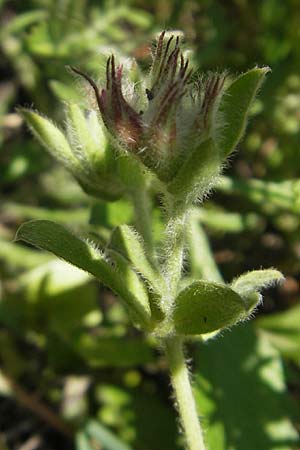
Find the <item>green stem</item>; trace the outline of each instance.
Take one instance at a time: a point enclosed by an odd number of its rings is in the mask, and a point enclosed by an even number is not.
[[[165,338],[165,352],[168,362],[170,370],[172,383],[175,395],[179,413],[185,434],[187,445],[189,450],[205,450],[202,431],[197,412],[188,372],[183,351],[183,338],[176,336]],[[166,207],[169,215],[166,233],[164,268],[167,285],[169,289],[168,298],[170,313],[176,296],[182,272],[185,240],[187,232],[187,227],[190,209],[177,207],[170,200]]]
[[[205,447],[201,425],[198,416],[195,402],[189,378],[188,370],[187,368],[183,351],[183,343],[181,337],[172,337],[165,340],[165,351],[171,374],[172,385],[176,396],[178,410],[185,433],[187,445],[189,450],[205,450]]]
[[[177,291],[182,272],[184,253],[184,247],[186,235],[186,229],[188,221],[188,211],[180,209],[173,208],[169,204],[168,211],[169,215],[168,218],[164,248],[164,256],[163,261],[164,267],[163,267],[167,284],[169,290],[168,294],[170,303],[172,303]]]
[[[145,247],[148,256],[151,260],[155,259],[155,255],[154,248],[152,232],[152,222],[151,217],[152,205],[146,184],[141,184],[138,189],[136,188],[130,195],[132,199],[134,208],[135,216],[135,224],[138,231],[144,239]]]
[[[175,336],[163,339],[164,346],[166,355],[170,369],[172,384],[178,406],[178,410],[184,430],[186,436],[186,440],[189,450],[205,450],[201,426],[198,418],[195,401],[193,394],[183,351],[183,341],[181,337]],[[184,253],[184,248],[189,212],[186,208],[178,208],[167,198],[168,204],[167,205],[168,219],[164,249],[163,265],[168,292],[162,294],[168,304],[167,309],[170,314],[178,288],[179,282],[181,277]],[[148,244],[146,250],[148,256],[152,257],[153,253],[153,246],[152,241],[150,209],[147,205],[147,193],[145,189],[136,192],[133,198],[134,202],[136,223],[140,232],[143,236],[146,244]]]

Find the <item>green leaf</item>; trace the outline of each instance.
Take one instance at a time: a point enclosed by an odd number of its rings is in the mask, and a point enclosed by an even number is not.
[[[255,68],[239,76],[228,88],[225,92],[221,100],[219,110],[220,119],[224,125],[222,131],[216,137],[216,143],[220,151],[222,159],[226,158],[234,149],[242,137],[246,127],[248,114],[254,98],[266,75],[271,70],[267,67],[262,68]]]
[[[187,235],[189,250],[188,252],[191,276],[195,279],[204,279],[221,283],[223,282],[222,278],[215,260],[213,256],[209,240],[200,222],[199,217],[198,209],[194,208],[190,217],[190,231]]]
[[[74,330],[82,326],[82,321],[86,314],[97,308],[97,296],[95,283],[91,283],[91,278],[88,273],[68,264],[61,260],[54,258],[53,260],[21,275],[17,280],[19,285],[18,296],[24,299],[26,307],[26,312],[24,309],[24,320],[28,317],[29,323],[27,325],[36,330],[44,331],[46,328],[50,330],[55,331],[61,335],[68,336]]]
[[[242,275],[234,280],[231,285],[231,288],[236,292],[244,299],[246,307],[248,314],[260,303],[262,298],[259,293],[261,289],[267,288],[283,281],[284,279],[283,275],[278,271],[274,269],[267,269],[265,270],[258,270],[252,271]]]
[[[68,135],[73,148],[79,153],[82,163],[87,165],[87,170],[92,172],[96,170],[102,171],[104,168],[105,149],[107,145],[107,140],[102,129],[100,128],[99,119],[95,111],[88,113],[94,117],[94,120],[87,121],[83,112],[79,106],[75,103],[68,103],[66,112],[68,119]]]
[[[122,257],[121,258],[114,254],[114,259],[113,263],[107,259],[105,255],[91,243],[81,239],[60,225],[50,221],[44,220],[37,220],[28,222],[22,225],[17,232],[16,239],[25,241],[33,245],[53,253],[73,265],[93,275],[118,295],[125,302],[134,321],[145,327],[149,327],[150,317],[150,309],[146,293],[142,295],[143,291],[140,285],[137,292],[131,291],[132,287],[136,288],[137,282],[137,276]]]
[[[240,320],[245,315],[245,305],[243,299],[234,291],[228,286],[212,282],[204,281],[196,281],[180,292],[175,301],[173,318],[176,331],[181,334],[190,335],[205,334],[234,324]]]
[[[17,14],[7,21],[6,25],[3,24],[3,27],[1,31],[2,35],[2,38],[9,34],[16,34],[22,32],[26,28],[37,22],[40,22],[45,20],[47,16],[47,12],[41,9],[42,10],[33,10],[28,12],[22,13]]]
[[[201,143],[199,147],[192,151],[188,157],[183,163],[175,176],[168,185],[168,191],[179,199],[193,201],[198,197],[203,197],[212,187],[219,173],[221,165],[221,161],[219,156],[219,152],[211,138]]]
[[[263,450],[272,449],[289,450],[298,448],[299,440],[291,421],[299,421],[299,409],[292,405],[286,385],[282,362],[277,351],[270,344],[266,336],[256,334],[251,323],[246,323],[233,329],[230,333],[226,333],[219,339],[212,340],[207,344],[200,346],[195,357],[196,368],[193,376],[194,382],[194,390],[198,407],[203,417],[203,425],[206,432],[207,447],[214,450]]]
[[[265,333],[272,344],[283,356],[292,360],[299,366],[300,364],[300,305],[298,304],[293,307],[288,309],[288,310],[260,317],[255,322],[255,326],[264,333]]]
[[[0,237],[0,258],[1,264],[4,263],[2,267],[8,266],[13,268],[14,270],[19,269],[29,269],[40,265],[52,259],[51,255],[40,252],[27,248],[22,247],[11,242],[5,240]]]
[[[182,446],[178,444],[176,419],[174,413],[163,397],[159,395],[155,395],[144,387],[143,383],[131,390],[129,382],[125,388],[120,385],[104,384],[102,379],[96,387],[96,397],[101,407],[98,417],[104,421],[108,420],[111,425],[115,427],[120,435],[126,435],[126,431],[129,429],[133,431],[130,435],[131,444],[134,449],[147,450],[182,450]]]
[[[106,450],[132,450],[132,448],[127,444],[123,442],[111,431],[98,422],[90,420],[87,425],[85,429],[86,433],[90,437],[92,441],[97,442]]]
[[[215,231],[223,234],[226,233],[239,233],[250,230],[257,230],[262,229],[263,225],[263,219],[258,216],[257,214],[253,213],[242,214],[238,213],[232,213],[227,211],[223,211],[218,209],[206,208],[197,208],[198,216],[200,221],[213,231]]]
[[[265,330],[273,332],[286,333],[298,333],[300,336],[300,326],[299,328],[300,320],[300,305],[299,303],[292,307],[287,310],[261,317],[256,320],[255,324]]]
[[[129,153],[119,154],[116,161],[117,165],[117,171],[118,175],[124,186],[126,186],[129,191],[135,189],[140,189],[140,186],[144,179],[144,175],[145,169],[141,165],[141,164],[134,156]]]
[[[106,228],[113,228],[120,225],[124,223],[132,222],[133,218],[133,206],[128,200],[122,199],[112,203],[96,201],[92,206],[89,223],[93,225],[99,225]]]
[[[72,174],[85,192],[91,195],[108,201],[112,201],[120,198],[122,194],[122,187],[109,176],[105,176],[97,177],[92,168],[85,164],[83,157],[77,157],[70,146],[68,141],[62,131],[49,120],[30,110],[26,109],[20,109],[20,112],[26,121],[33,133],[41,143],[57,161],[61,162]]]
[[[233,281],[231,285],[231,288],[244,298],[256,292],[269,287],[273,286],[278,283],[281,283],[284,279],[282,273],[275,269],[266,269],[264,270],[257,270],[251,271],[240,276]]]
[[[73,101],[74,102],[79,102],[82,100],[81,95],[75,88],[69,85],[58,80],[53,79],[49,81],[49,86],[53,93],[61,100],[67,102]]]
[[[93,450],[92,444],[89,439],[87,435],[82,431],[80,431],[76,433],[75,441],[76,445],[76,450]]]
[[[91,173],[89,178],[86,174],[73,172],[74,177],[83,190],[88,194],[98,199],[102,199],[107,202],[119,200],[123,195],[123,191],[119,183],[117,183],[108,176],[106,178],[104,175],[100,178],[96,178],[92,175],[95,175]]]
[[[15,220],[22,221],[26,219],[30,220],[33,219],[48,219],[62,223],[68,223],[85,225],[88,221],[89,217],[89,212],[86,207],[70,209],[63,208],[59,209],[34,206],[18,203],[10,202],[6,202],[3,206],[3,212],[10,215]]]
[[[109,247],[115,249],[124,255],[133,265],[137,270],[157,292],[161,291],[163,284],[163,278],[152,265],[146,256],[143,244],[142,238],[134,228],[126,225],[121,225],[113,231],[109,245]]]
[[[63,163],[68,168],[73,171],[78,172],[80,169],[79,162],[74,155],[68,142],[62,131],[48,119],[45,118],[31,110],[25,109],[20,109],[20,112],[26,121],[33,133],[41,143],[53,155],[55,159]]]
[[[95,444],[100,448],[104,450],[133,450],[128,445],[123,442],[111,431],[106,427],[99,423],[91,419],[76,435],[76,450],[92,450],[95,448]]]
[[[299,180],[287,180],[279,182],[273,182],[256,179],[238,179],[221,176],[217,188],[221,191],[227,194],[242,196],[259,206],[259,209],[264,211],[268,215],[278,210],[282,210],[291,211],[298,214],[299,208]],[[266,198],[269,200],[266,202]]]
[[[154,352],[147,343],[140,338],[110,337],[93,336],[83,332],[79,337],[72,342],[72,346],[74,346],[74,351],[78,353],[87,364],[88,366],[93,368],[110,367],[120,367],[131,368],[134,366],[141,365],[154,362]]]
[[[153,319],[160,321],[163,319],[164,315],[159,305],[162,291],[165,290],[164,281],[161,275],[153,266],[146,256],[142,239],[135,229],[126,225],[122,225],[117,227],[112,234],[110,244],[109,242],[109,247],[117,250],[132,264],[135,271],[140,274],[146,281],[148,288],[149,301],[150,303]]]
[[[142,280],[136,272],[131,267],[130,263],[119,253],[111,249],[107,249],[106,252],[114,266],[114,268],[117,273],[120,281],[122,292],[122,296],[126,298],[127,296],[126,290],[133,293],[136,300],[145,310],[150,319],[151,314],[149,301],[148,294],[146,287]],[[135,320],[135,315],[132,316],[133,320]],[[113,287],[110,288],[114,291]]]

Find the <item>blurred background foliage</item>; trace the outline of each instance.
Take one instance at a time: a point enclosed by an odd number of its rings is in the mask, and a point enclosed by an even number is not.
[[[87,197],[61,167],[56,165],[27,131],[15,109],[19,105],[32,106],[58,121],[62,118],[61,100],[79,100],[85,94],[64,66],[74,64],[99,78],[103,72],[107,53],[135,57],[144,68],[149,62],[149,45],[156,32],[165,29],[182,29],[195,53],[193,62],[198,71],[229,69],[234,74],[260,64],[273,69],[253,107],[247,134],[211,199],[195,211],[187,273],[205,276],[197,262],[211,248],[222,275],[228,281],[245,270],[275,266],[287,276],[284,285],[268,293],[254,321],[239,326],[208,344],[192,342],[189,349],[195,360],[193,368],[197,401],[205,419],[209,448],[215,450],[282,450],[299,449],[300,351],[300,232],[299,228],[300,194],[300,4],[298,0],[130,0],[125,1],[67,0],[0,0],[0,380],[0,450],[66,449],[87,450],[171,450],[182,447],[172,406],[165,362],[150,339],[146,339],[131,327],[125,312],[111,293],[91,280],[86,274],[42,252],[13,241],[16,229],[23,221],[33,218],[49,218],[81,230],[94,230],[105,240],[115,225],[132,222],[132,209],[125,199],[107,205]],[[158,240],[162,225],[160,214],[155,210],[153,225]]]

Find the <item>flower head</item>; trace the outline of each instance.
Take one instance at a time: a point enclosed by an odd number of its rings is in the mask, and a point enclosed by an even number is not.
[[[185,156],[187,151],[193,146],[197,145],[208,136],[212,128],[214,108],[222,92],[225,79],[225,75],[212,75],[201,81],[192,82],[192,71],[189,61],[185,56],[182,49],[182,34],[174,32],[170,34],[163,31],[158,38],[152,55],[153,59],[150,75],[142,81],[145,85],[144,98],[138,99],[137,105],[133,105],[133,99],[125,98],[122,88],[123,66],[116,65],[114,54],[108,58],[106,68],[106,86],[99,89],[92,79],[75,68],[73,70],[84,77],[90,84],[94,90],[99,108],[103,121],[109,132],[122,148],[136,154],[143,163],[157,174],[160,179],[167,180],[172,179]]]
[[[191,202],[198,198],[203,198],[217,178],[225,160],[235,147],[243,134],[249,110],[255,95],[269,68],[255,68],[232,80],[224,73],[210,73],[200,76],[195,74],[183,49],[183,35],[179,32],[163,32],[158,37],[152,51],[152,63],[149,75],[141,76],[139,82],[134,84],[125,75],[122,65],[117,65],[113,55],[108,58],[106,68],[106,85],[99,88],[91,78],[77,69],[72,69],[84,77],[93,88],[104,124],[112,139],[115,147],[121,152],[133,155],[165,184],[169,193],[184,202]],[[122,89],[124,83],[132,89]]]

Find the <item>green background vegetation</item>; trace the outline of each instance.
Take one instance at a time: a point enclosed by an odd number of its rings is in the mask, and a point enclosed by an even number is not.
[[[77,186],[64,169],[56,164],[29,133],[16,112],[16,106],[32,106],[60,122],[63,116],[61,100],[79,100],[85,93],[64,66],[73,64],[98,77],[103,75],[106,53],[136,57],[145,69],[149,63],[149,45],[156,33],[163,29],[182,29],[195,53],[193,63],[197,71],[224,70],[237,73],[257,65],[269,65],[272,71],[253,106],[247,133],[210,200],[199,206],[191,238],[192,251],[185,270],[199,274],[199,259],[205,249],[199,223],[203,224],[222,275],[227,281],[247,270],[275,266],[285,274],[287,280],[281,287],[269,291],[254,321],[238,326],[207,344],[192,341],[189,349],[194,358],[193,375],[196,398],[203,416],[210,450],[282,450],[299,449],[300,351],[300,225],[300,4],[298,0],[107,1],[67,0],[0,1],[0,351],[0,449],[169,450],[182,448],[171,400],[166,365],[151,339],[146,339],[131,327],[127,314],[113,295],[82,272],[40,251],[13,241],[17,227],[27,219],[51,219],[81,231],[92,230],[105,240],[114,226],[132,221],[132,210],[126,200],[105,204],[89,197]],[[157,238],[162,227],[162,220],[157,211],[153,225]]]

